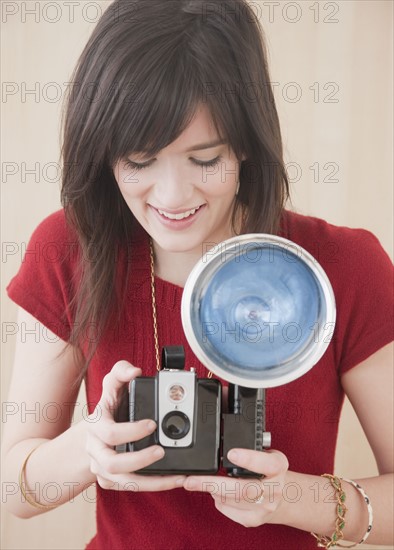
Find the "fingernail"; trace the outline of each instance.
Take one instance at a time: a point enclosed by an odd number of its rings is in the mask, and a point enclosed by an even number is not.
[[[193,478],[189,478],[186,483],[185,488],[189,490],[193,490],[197,488],[197,481]]]
[[[175,482],[176,485],[179,486],[183,486],[183,485],[185,481],[185,477],[181,477],[183,478],[178,478]]]
[[[164,449],[159,447],[154,450],[153,455],[156,458],[160,458],[164,457]]]
[[[153,432],[156,428],[156,425],[154,421],[149,421],[147,424],[147,429],[149,432]]]
[[[238,451],[232,450],[228,452],[228,459],[231,461],[237,461],[235,460],[239,459],[239,453],[237,452]]]

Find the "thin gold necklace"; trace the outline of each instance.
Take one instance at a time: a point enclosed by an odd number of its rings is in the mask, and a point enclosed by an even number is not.
[[[159,345],[158,334],[157,311],[156,305],[155,284],[154,258],[153,242],[150,237],[150,266],[151,286],[152,308],[153,327],[154,337],[155,354],[156,362],[156,367],[157,371],[161,370],[160,362]],[[208,371],[208,378],[212,378],[212,372]]]
[[[160,361],[159,350],[158,335],[157,320],[156,301],[155,292],[154,269],[154,259],[153,242],[150,238],[150,264],[151,286],[152,308],[153,325],[154,335],[154,339],[156,362],[156,367],[157,371],[160,371]]]

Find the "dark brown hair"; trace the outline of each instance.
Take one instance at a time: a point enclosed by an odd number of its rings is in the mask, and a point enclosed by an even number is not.
[[[69,342],[79,349],[89,323],[96,327],[99,338],[112,314],[118,313],[122,289],[115,288],[116,250],[128,243],[132,230],[133,217],[120,192],[111,167],[120,159],[127,157],[133,151],[147,151],[152,157],[175,140],[186,129],[199,105],[206,105],[219,136],[227,140],[238,159],[245,158],[240,167],[240,189],[235,206],[245,205],[244,232],[277,233],[281,214],[288,195],[288,181],[284,165],[280,128],[269,76],[263,31],[255,14],[246,0],[115,0],[102,16],[84,50],[74,72],[64,118],[62,203],[68,220],[76,230],[84,259],[89,258],[94,249],[94,261],[81,261],[81,283],[74,299],[75,325]],[[96,347],[93,343],[84,363],[86,367]]]

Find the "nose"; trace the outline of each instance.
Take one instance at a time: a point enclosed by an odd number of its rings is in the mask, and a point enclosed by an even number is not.
[[[186,175],[178,165],[178,167],[174,164],[167,162],[157,175],[154,184],[154,198],[158,206],[166,207],[173,210],[187,206],[194,206],[194,202],[192,205],[194,190],[194,185],[188,180]]]

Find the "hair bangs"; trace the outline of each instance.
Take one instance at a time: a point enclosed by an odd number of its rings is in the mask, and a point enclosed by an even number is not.
[[[135,99],[135,103],[131,105],[129,101],[122,101],[112,122],[109,156],[110,164],[135,152],[143,153],[149,156],[153,156],[178,138],[188,126],[192,120],[197,109],[203,98],[201,84],[193,73],[193,68],[181,59],[186,55],[175,51],[171,57],[161,58],[161,69],[155,68],[154,73],[143,75],[134,73],[124,78],[123,86],[129,81],[137,83],[136,89],[140,91]]]

